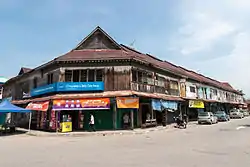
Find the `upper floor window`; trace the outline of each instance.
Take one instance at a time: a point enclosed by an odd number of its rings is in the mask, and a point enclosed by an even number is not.
[[[170,81],[169,84],[169,94],[172,95],[178,96],[179,94],[179,88],[178,81]]]
[[[51,73],[47,75],[47,84],[52,84],[53,82],[53,73]]]
[[[214,88],[213,92],[216,97],[218,95],[218,91],[215,89]]]
[[[33,80],[33,88],[37,88],[37,78],[36,76]]]
[[[170,81],[170,89],[178,90],[178,82],[176,81]]]
[[[85,70],[66,70],[65,73],[65,82],[88,82],[103,81],[103,74],[104,70],[102,69],[87,69]]]
[[[195,93],[196,93],[196,90],[194,86],[190,86],[190,92]]]
[[[158,75],[156,75],[156,79],[155,84],[156,86],[165,87],[166,78],[165,80],[165,78]]]
[[[136,82],[146,84],[152,85],[154,84],[153,73],[145,71],[135,70],[137,69],[132,69],[132,82]]]

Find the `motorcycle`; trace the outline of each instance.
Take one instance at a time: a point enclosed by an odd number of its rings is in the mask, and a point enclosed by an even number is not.
[[[182,128],[186,129],[187,125],[187,122],[179,117],[174,117],[175,123],[176,121],[176,126],[174,127],[178,128]]]

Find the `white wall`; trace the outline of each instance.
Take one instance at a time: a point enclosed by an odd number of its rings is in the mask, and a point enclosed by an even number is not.
[[[196,99],[198,97],[197,94],[197,88],[195,84],[190,82],[186,82],[186,97],[189,98]],[[195,93],[191,92],[190,91],[190,87],[195,87]]]

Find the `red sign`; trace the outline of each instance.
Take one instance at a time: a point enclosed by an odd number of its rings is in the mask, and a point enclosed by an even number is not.
[[[38,111],[47,111],[49,106],[49,101],[45,101],[47,102],[33,102],[29,103],[27,107],[26,108],[26,109]]]

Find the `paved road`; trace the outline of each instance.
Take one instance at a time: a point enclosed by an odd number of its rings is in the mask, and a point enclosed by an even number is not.
[[[0,149],[1,151],[0,166],[7,167],[14,167],[18,166],[29,167],[46,167],[50,166],[57,167],[98,167],[102,166],[115,167],[135,167],[139,166],[148,167],[212,167],[249,167],[250,163],[250,118],[246,118],[241,120],[233,120],[229,123],[220,123],[212,126],[208,125],[194,126],[185,130],[178,129],[165,131],[151,132],[146,134],[136,135],[99,136],[83,137],[35,137],[24,135],[4,137],[0,138]]]

